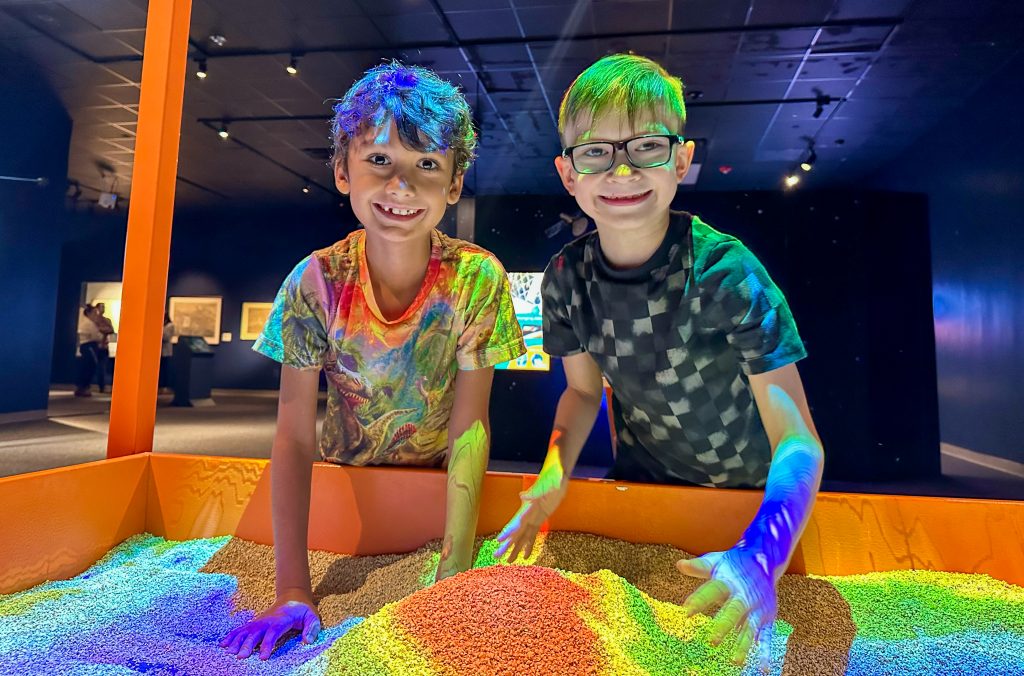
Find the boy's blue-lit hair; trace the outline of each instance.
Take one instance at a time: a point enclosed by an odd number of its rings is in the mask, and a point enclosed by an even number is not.
[[[346,160],[350,140],[367,129],[388,125],[394,119],[402,143],[408,147],[425,152],[443,152],[452,157],[455,173],[466,172],[474,160],[477,136],[473,128],[471,111],[460,90],[428,69],[393,61],[370,69],[349,90],[334,108],[335,115],[331,126],[333,145],[332,164]]]

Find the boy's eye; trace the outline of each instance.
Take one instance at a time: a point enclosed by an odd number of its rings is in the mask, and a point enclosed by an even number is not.
[[[659,150],[663,150],[667,145],[665,141],[661,139],[645,139],[640,142],[636,150],[642,152],[647,152]]]
[[[440,164],[436,160],[428,158],[423,158],[418,163],[420,168],[432,171],[440,168]]]
[[[607,154],[607,149],[602,145],[593,145],[585,148],[583,154],[587,157],[599,157],[603,156]]]
[[[367,159],[369,163],[379,166],[384,166],[390,163],[389,159],[386,155],[380,154],[371,154]]]

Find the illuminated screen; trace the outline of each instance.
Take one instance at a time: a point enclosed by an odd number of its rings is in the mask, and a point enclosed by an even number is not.
[[[550,367],[550,357],[542,349],[541,285],[543,273],[537,272],[513,272],[508,274],[510,282],[513,302],[516,315],[522,329],[527,350],[526,354],[515,360],[496,365],[496,369],[548,371]]]

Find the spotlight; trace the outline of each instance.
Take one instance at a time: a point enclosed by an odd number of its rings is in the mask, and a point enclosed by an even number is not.
[[[294,76],[298,74],[298,68],[297,64],[299,59],[293,55],[290,60],[289,64],[286,68],[286,72],[290,75]]]
[[[226,123],[223,123],[219,129],[218,134],[222,140],[227,140],[230,135]]]
[[[784,184],[787,189],[795,187],[801,180],[798,174],[792,173],[785,177]]]
[[[311,190],[311,188],[308,182],[303,185],[302,189],[301,189],[304,194],[310,194]]]
[[[806,159],[800,164],[800,168],[805,172],[810,172],[817,158],[815,150],[814,151],[813,147],[809,149],[809,153]]]
[[[196,77],[201,80],[206,79],[208,75],[207,66],[207,60],[205,59],[198,60],[198,64],[196,72]]]

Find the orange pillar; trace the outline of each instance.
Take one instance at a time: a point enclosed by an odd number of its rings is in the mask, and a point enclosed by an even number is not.
[[[191,0],[149,0],[139,111],[125,253],[122,301],[107,451],[108,458],[152,450],[160,353],[167,279],[190,20]]]

